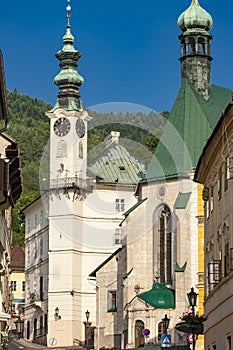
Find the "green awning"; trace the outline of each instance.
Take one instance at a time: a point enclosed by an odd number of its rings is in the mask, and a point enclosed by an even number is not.
[[[186,268],[187,264],[187,260],[181,268],[177,262],[176,263],[175,272],[184,272]]]
[[[174,310],[175,306],[175,298],[174,291],[168,288],[165,284],[161,284],[157,282],[155,282],[151,290],[144,292],[139,294],[138,297],[139,298],[155,308],[168,309],[173,308]]]
[[[179,192],[175,202],[174,207],[176,209],[185,209],[187,205],[191,195],[191,192],[185,193]]]

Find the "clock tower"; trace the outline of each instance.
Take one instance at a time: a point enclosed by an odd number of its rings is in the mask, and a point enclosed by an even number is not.
[[[65,34],[63,38],[64,47],[56,55],[60,62],[60,71],[57,75],[54,80],[59,89],[58,97],[55,106],[50,112],[46,113],[51,121],[50,142],[51,140],[50,167],[50,178],[53,183],[53,180],[60,181],[60,179],[78,177],[82,174],[82,178],[86,174],[87,144],[87,122],[91,119],[86,111],[82,107],[82,102],[80,98],[79,88],[83,84],[84,80],[77,71],[78,61],[81,56],[80,52],[74,48],[74,38],[71,33],[70,16],[70,0],[68,0],[67,13],[67,17],[68,21]]]
[[[49,203],[49,261],[48,296],[48,346],[72,346],[76,340],[83,342],[83,332],[82,315],[84,311],[82,307],[83,289],[82,285],[83,245],[83,200],[90,189],[90,181],[87,177],[87,123],[91,119],[82,106],[79,90],[84,81],[77,71],[78,61],[81,56],[80,52],[74,48],[74,38],[71,33],[70,14],[70,0],[68,0],[66,33],[63,38],[64,46],[56,55],[60,62],[60,71],[54,80],[59,89],[58,97],[55,105],[52,110],[46,113],[50,120],[50,170]],[[49,341],[55,339],[56,344]]]

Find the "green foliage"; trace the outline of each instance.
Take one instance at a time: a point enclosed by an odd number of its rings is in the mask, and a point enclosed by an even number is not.
[[[13,211],[12,217],[13,237],[13,244],[17,244],[24,245],[24,226],[23,217],[21,210],[39,195],[39,169],[40,159],[49,136],[49,121],[44,113],[53,107],[36,98],[32,98],[28,96],[19,94],[16,89],[12,92],[8,92],[7,96],[10,126],[7,132],[16,140],[19,146],[22,166],[23,190],[23,194],[17,202]]]
[[[22,212],[23,207],[24,208],[32,202],[35,198],[39,196],[39,192],[37,191],[30,191],[28,194],[24,193],[21,196],[13,209],[12,216],[12,227],[13,233],[12,244],[14,245],[19,244],[24,247],[25,224],[24,221],[24,216]]]
[[[22,246],[24,239],[24,224],[21,210],[39,195],[39,169],[42,168],[48,173],[48,157],[42,157],[43,153],[48,154],[48,149],[47,144],[49,137],[49,119],[46,117],[45,112],[51,110],[52,106],[37,99],[24,95],[20,95],[16,89],[12,92],[8,92],[7,95],[10,125],[8,132],[17,142],[19,146],[22,166],[23,184],[23,194],[16,204],[13,210],[13,244],[20,243]],[[137,113],[100,113],[90,110],[89,113],[93,119],[89,122],[88,141],[88,157],[90,161],[96,158],[104,149],[104,139],[109,132],[114,130],[120,132],[120,142],[134,157],[149,163],[157,145],[160,136],[167,119],[169,112],[165,111],[159,114],[152,111],[147,114],[141,112]]]
[[[110,131],[120,131],[120,142],[132,155],[148,164],[150,161],[157,145],[158,139],[166,122],[167,112],[164,112],[165,116],[152,111],[148,114],[142,113],[144,112],[122,114],[122,113],[113,114],[112,112],[108,113],[100,113],[90,110],[88,112],[93,118],[89,123],[88,141],[89,161],[94,159],[104,150],[104,139]]]

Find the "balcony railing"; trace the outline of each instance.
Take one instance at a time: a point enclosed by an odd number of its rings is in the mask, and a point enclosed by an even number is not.
[[[48,192],[52,194],[58,195],[62,193],[68,195],[68,197],[70,193],[73,193],[73,198],[77,198],[81,196],[83,197],[87,193],[89,193],[93,191],[94,183],[94,179],[95,178],[91,177],[84,178],[80,176],[76,176],[72,177],[64,176],[66,177],[59,177],[56,179],[50,179],[50,181],[43,181],[40,183],[40,187],[41,191]]]

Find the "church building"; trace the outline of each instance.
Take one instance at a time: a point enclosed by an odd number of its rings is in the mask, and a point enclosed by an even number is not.
[[[212,17],[202,8],[197,0],[192,0],[191,4],[178,18],[180,48],[180,59],[181,85],[170,115],[145,178],[138,182],[136,193],[139,202],[124,212],[124,219],[119,226],[123,235],[122,246],[90,273],[91,278],[96,279],[97,293],[97,319],[96,342],[99,348],[103,346],[110,348],[136,348],[149,344],[160,349],[165,338],[175,349],[189,349],[188,335],[180,325],[182,315],[191,311],[187,296],[192,288],[198,295],[197,306],[194,312],[203,315],[204,287],[204,237],[203,206],[201,194],[201,185],[193,182],[194,173],[200,154],[219,118],[223,109],[231,99],[231,90],[211,84],[211,36],[210,31],[213,25]],[[204,345],[202,330],[196,338],[196,349],[203,349]],[[169,318],[169,327],[164,329],[163,318]],[[170,335],[163,338],[163,333]]]

